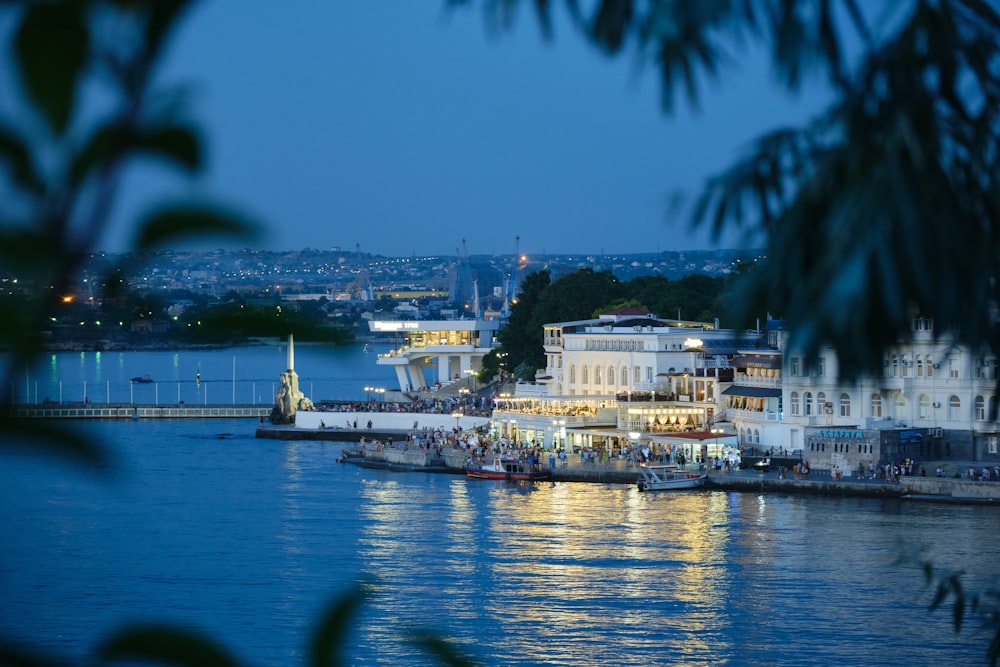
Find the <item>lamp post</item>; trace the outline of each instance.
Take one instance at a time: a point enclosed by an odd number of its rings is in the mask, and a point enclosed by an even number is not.
[[[374,387],[373,390],[377,397],[377,402],[384,402],[384,398],[385,388],[379,387]]]
[[[367,402],[371,402],[371,398],[372,398],[371,394],[374,388],[370,386],[366,386],[365,385],[364,390],[366,393],[366,400]]]
[[[460,430],[460,419],[464,416],[462,412],[455,411],[451,416],[455,418],[456,422],[455,430],[457,434]]]
[[[472,369],[467,369],[462,372],[471,377],[471,390],[474,394],[476,390],[476,378],[477,372]]]

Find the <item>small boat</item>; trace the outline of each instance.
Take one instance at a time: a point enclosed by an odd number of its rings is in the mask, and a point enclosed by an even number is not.
[[[133,377],[129,380],[134,383],[140,383],[144,384],[153,382],[152,378],[149,374],[145,374],[145,375]]]
[[[638,490],[643,491],[686,489],[701,487],[706,483],[707,473],[684,470],[675,465],[653,465],[651,466],[639,466],[642,477],[638,482]]]
[[[497,457],[489,464],[480,465],[469,463],[466,468],[467,477],[471,479],[485,479],[523,481],[545,480],[551,476],[549,470],[542,468],[540,463],[521,460],[505,457]]]

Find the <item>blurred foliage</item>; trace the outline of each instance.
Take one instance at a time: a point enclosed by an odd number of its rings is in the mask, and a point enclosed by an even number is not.
[[[808,82],[827,86],[832,100],[820,114],[800,127],[782,127],[761,135],[731,167],[709,179],[693,205],[693,222],[710,225],[717,235],[725,229],[744,229],[754,240],[763,232],[768,260],[749,275],[736,302],[746,309],[767,305],[788,324],[789,344],[812,363],[826,346],[836,350],[840,372],[848,379],[867,371],[880,372],[885,351],[911,337],[911,320],[917,314],[935,319],[935,333],[971,347],[1000,353],[1000,337],[993,314],[1000,299],[1000,281],[995,280],[1000,250],[1000,20],[996,3],[979,0],[753,0],[600,0],[590,3],[537,0],[451,0],[451,6],[480,6],[489,27],[501,31],[514,25],[518,8],[530,3],[545,36],[554,34],[555,7],[564,7],[571,27],[609,57],[631,52],[638,65],[656,71],[664,112],[672,112],[680,95],[696,108],[706,84],[725,80],[755,48],[766,53],[777,84],[793,95]]]
[[[186,101],[178,89],[155,87],[156,72],[170,37],[190,3],[184,0],[65,0],[49,2],[25,2],[2,10],[13,19],[8,48],[18,96],[6,101],[0,119],[0,187],[6,202],[0,217],[0,278],[8,288],[17,284],[19,292],[7,289],[0,315],[0,348],[11,351],[2,368],[3,404],[12,381],[43,348],[43,334],[63,296],[71,292],[82,268],[103,239],[127,169],[138,160],[152,158],[174,176],[190,180],[204,168],[204,145],[198,127],[187,118]],[[244,215],[212,201],[159,201],[135,222],[135,249],[141,253],[192,239],[218,237],[252,240],[256,226]],[[106,275],[93,278],[111,301],[121,290],[122,267],[109,267]]]
[[[930,605],[931,612],[949,604],[951,608],[952,625],[956,633],[972,619],[980,620],[992,634],[986,653],[986,663],[995,667],[1000,661],[1000,586],[982,590],[969,590],[962,584],[963,573],[938,569],[932,562],[921,556],[919,549],[914,549],[906,545],[901,545],[897,564],[906,565],[914,565],[923,571],[926,587],[933,589],[934,596]]]

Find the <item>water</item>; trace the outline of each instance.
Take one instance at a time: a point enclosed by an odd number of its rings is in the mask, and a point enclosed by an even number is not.
[[[352,665],[430,664],[400,637],[415,625],[437,628],[490,665],[764,665],[849,664],[908,665],[983,664],[987,640],[973,628],[955,636],[946,611],[927,613],[931,597],[917,569],[894,564],[901,543],[921,546],[940,567],[964,569],[968,586],[995,584],[1000,545],[998,509],[855,499],[707,492],[640,494],[633,487],[561,483],[526,485],[466,480],[458,476],[377,471],[337,464],[338,443],[255,440],[253,420],[71,422],[115,451],[116,468],[107,476],[63,461],[6,452],[0,494],[0,636],[16,636],[52,653],[81,659],[107,634],[130,620],[160,620],[205,630],[247,665],[302,665],[312,624],[326,604],[361,578],[379,582],[344,650]]]
[[[287,369],[287,344],[207,350],[198,349],[133,352],[59,352],[45,355],[10,387],[15,402],[34,404],[46,401],[68,403],[88,400],[93,403],[189,404],[270,404],[273,400],[281,372]],[[303,392],[315,401],[328,399],[357,400],[366,398],[364,386],[379,386],[390,389],[398,388],[394,371],[375,362],[378,353],[387,351],[389,346],[371,344],[367,353],[361,345],[339,347],[298,343],[295,347],[295,365]],[[131,383],[130,379],[148,374],[155,381],[149,384]]]

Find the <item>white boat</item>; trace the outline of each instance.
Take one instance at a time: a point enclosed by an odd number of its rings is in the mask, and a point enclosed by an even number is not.
[[[638,490],[645,491],[687,489],[701,487],[706,483],[707,473],[703,472],[687,471],[675,465],[645,465],[639,467],[642,477],[638,482]]]

